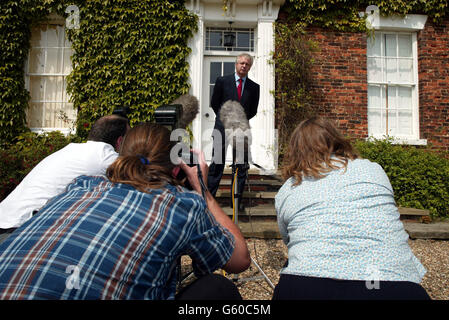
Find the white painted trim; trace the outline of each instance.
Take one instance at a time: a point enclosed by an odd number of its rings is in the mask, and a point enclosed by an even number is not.
[[[377,136],[370,136],[367,138],[365,138],[366,141],[383,140],[391,139],[391,143],[394,144],[403,144],[415,146],[426,146],[427,144],[427,139],[420,139],[400,138],[395,137]]]
[[[380,140],[384,140],[391,139],[391,143],[393,144],[414,145],[418,145],[423,146],[427,145],[427,139],[416,139],[400,137],[388,137],[384,135],[382,136],[377,136],[373,135],[366,138],[364,139],[367,141]]]
[[[68,128],[51,128],[47,127],[45,128],[30,128],[30,129],[32,132],[40,134],[49,132],[58,131],[59,131],[66,136],[70,134],[75,134],[76,130],[72,130]]]
[[[371,14],[368,14],[366,24],[369,29],[380,30],[403,31],[418,31],[424,29],[427,19],[427,15],[410,14],[403,16],[390,16],[388,17],[380,15],[378,9]],[[365,13],[359,13],[362,15]]]

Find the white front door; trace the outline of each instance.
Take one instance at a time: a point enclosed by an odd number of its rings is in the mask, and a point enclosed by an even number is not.
[[[201,136],[202,141],[201,145],[207,161],[210,161],[212,157],[212,133],[215,122],[215,114],[210,105],[215,82],[218,77],[221,76],[231,74],[235,72],[235,61],[236,57],[230,56],[225,57],[221,56],[204,56],[204,69],[205,71],[203,81],[203,92],[201,108],[201,122],[202,126],[201,131],[202,132]]]

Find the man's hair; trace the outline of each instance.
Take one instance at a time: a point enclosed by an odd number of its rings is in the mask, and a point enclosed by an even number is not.
[[[127,131],[128,127],[128,119],[117,115],[108,115],[110,116],[105,116],[97,120],[93,125],[89,133],[88,138],[89,141],[94,141],[107,143],[115,147],[118,138],[125,135]]]
[[[285,180],[293,176],[296,180],[294,185],[299,185],[304,177],[322,178],[330,171],[346,167],[349,159],[352,160],[359,158],[357,154],[354,150],[350,142],[345,138],[331,121],[320,117],[313,117],[301,122],[292,133],[285,160],[282,175]]]
[[[246,53],[242,53],[240,54],[236,57],[236,61],[234,62],[238,63],[238,60],[242,57],[248,58],[250,60],[250,64],[252,67],[254,60],[253,62],[253,58],[250,54]]]
[[[160,188],[167,184],[177,185],[181,184],[172,176],[172,172],[175,165],[171,162],[170,153],[174,143],[170,141],[170,136],[171,132],[165,127],[161,125],[152,123],[142,123],[129,130],[121,144],[118,159],[108,167],[106,174],[110,182],[130,184],[140,191],[145,192],[149,189]]]

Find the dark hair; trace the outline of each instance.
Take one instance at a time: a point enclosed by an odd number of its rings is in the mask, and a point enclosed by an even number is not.
[[[89,141],[95,141],[107,143],[115,147],[118,138],[125,135],[129,126],[128,125],[128,119],[117,115],[108,115],[110,116],[105,116],[97,120],[93,125],[89,133],[88,138]]]
[[[292,133],[282,173],[284,180],[294,176],[296,186],[302,182],[303,177],[323,178],[324,174],[336,169],[347,167],[348,159],[353,160],[359,157],[349,142],[331,121],[320,117],[313,117],[301,122]]]
[[[145,192],[150,188],[160,188],[167,184],[177,185],[181,184],[171,174],[175,166],[170,159],[170,152],[175,143],[170,140],[170,131],[165,127],[161,125],[152,123],[141,123],[128,131],[120,146],[119,157],[108,168],[106,174],[111,182],[130,184],[140,191]]]

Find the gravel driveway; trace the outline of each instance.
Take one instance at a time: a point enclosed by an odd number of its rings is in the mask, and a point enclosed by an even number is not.
[[[410,246],[417,257],[428,271],[421,284],[427,291],[431,298],[435,300],[449,300],[449,241],[431,240],[409,240]],[[287,249],[282,240],[274,239],[261,239],[249,238],[247,242],[252,257],[258,264],[274,285],[276,285],[279,279],[279,272],[287,258]],[[246,300],[271,300],[273,291],[257,268],[252,264],[250,268],[238,276],[238,287],[242,296]],[[183,258],[182,263],[184,272],[188,269],[189,261],[188,257]]]

